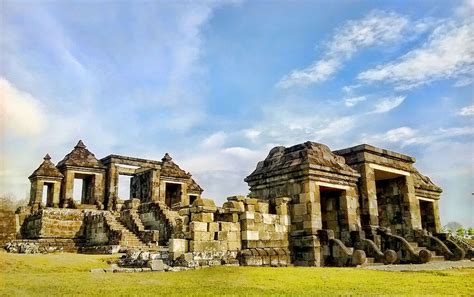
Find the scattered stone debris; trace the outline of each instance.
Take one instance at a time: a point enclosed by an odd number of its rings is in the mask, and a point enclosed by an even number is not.
[[[44,246],[40,246],[40,245],[36,243],[24,242],[8,242],[4,247],[5,250],[10,253],[31,254],[37,254],[39,253],[44,254],[58,252],[64,251],[60,248],[53,246],[46,247]]]

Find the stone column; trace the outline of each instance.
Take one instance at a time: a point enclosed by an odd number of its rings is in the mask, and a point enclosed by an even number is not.
[[[93,189],[93,199],[92,203],[100,202],[102,205],[104,202],[104,173],[96,173],[94,177],[93,184],[94,182]]]
[[[73,197],[74,179],[74,172],[70,170],[67,170],[63,173],[64,177],[61,188],[62,192],[62,197],[61,197],[63,201]]]
[[[341,240],[346,244],[351,243],[350,235],[350,231],[356,231],[360,230],[360,221],[359,216],[357,212],[358,206],[358,200],[357,191],[355,187],[350,187],[341,194],[340,201],[340,210],[342,214],[342,219],[340,222],[341,236]]]
[[[378,209],[376,192],[375,175],[374,170],[368,164],[364,163],[355,168],[361,174],[359,188],[359,193],[361,197],[361,216],[363,229],[367,231],[371,231],[373,226],[379,226]]]
[[[52,206],[55,207],[59,207],[60,199],[61,182],[59,181],[55,181],[53,185],[53,189]]]
[[[421,216],[420,211],[419,202],[415,195],[414,181],[412,175],[409,176],[405,176],[404,181],[401,186],[400,190],[403,196],[403,202],[402,200],[403,208],[403,225],[404,235],[407,239],[411,240],[413,236],[413,230],[422,230]]]
[[[30,193],[30,200],[29,204],[30,206],[37,205],[42,202],[43,182],[43,181],[36,179],[35,180],[31,182]]]
[[[153,169],[151,173],[152,178],[151,183],[151,198],[150,196],[151,201],[156,202],[161,201],[165,202],[165,196],[164,183],[160,183],[160,174],[159,170]]]
[[[188,206],[189,204],[189,198],[187,190],[187,185],[188,184],[184,183],[182,184],[181,185],[181,206]]]
[[[107,205],[107,209],[111,209],[113,206],[113,198],[117,196],[118,192],[118,178],[117,169],[115,165],[116,164],[108,164],[106,175],[106,183],[107,183],[105,187],[106,197],[106,201],[104,201]]]
[[[440,233],[442,229],[440,217],[439,205],[439,201],[438,200],[434,200],[433,203],[433,215],[434,219],[435,233]]]
[[[321,211],[320,198],[319,187],[315,181],[308,180],[301,183],[301,192],[303,192],[299,194],[299,203],[293,204],[292,207],[292,222],[298,223],[299,222],[303,222],[298,225],[304,230],[306,234],[317,234],[317,230],[322,229]],[[301,230],[301,228],[296,228],[296,230]]]

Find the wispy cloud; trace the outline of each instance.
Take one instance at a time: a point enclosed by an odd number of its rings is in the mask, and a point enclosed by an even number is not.
[[[471,106],[467,106],[460,109],[457,114],[461,116],[470,116],[474,115],[474,105],[469,105]]]
[[[344,102],[345,106],[350,107],[352,107],[358,104],[359,103],[367,100],[367,97],[365,96],[356,96],[358,97],[353,97],[344,99]]]
[[[402,39],[403,33],[407,28],[409,21],[407,17],[391,12],[377,11],[373,11],[362,19],[349,21],[337,29],[334,36],[326,45],[326,52],[321,59],[317,60],[304,69],[294,70],[289,74],[283,77],[277,85],[284,88],[291,87],[297,85],[304,85],[321,82],[326,80],[333,76],[342,66],[344,62],[352,57],[355,53],[361,49],[393,42]]]
[[[377,103],[376,102],[375,107],[372,113],[384,113],[389,111],[397,107],[401,104],[402,104],[406,97],[404,96],[397,96],[395,97],[391,97],[385,98],[381,100]]]
[[[468,135],[474,135],[474,127],[466,126],[462,127],[440,128],[433,131],[422,131],[405,126],[389,130],[383,133],[371,135],[363,135],[360,140],[361,142],[368,143],[372,143],[379,146],[383,146],[389,144],[398,144],[402,147],[410,145],[415,145],[435,143],[440,141]]]
[[[410,51],[395,61],[381,65],[363,72],[358,75],[358,79],[368,82],[386,82],[394,85],[399,89],[408,89],[434,81],[444,79],[464,79],[472,75],[474,63],[474,22],[458,24],[453,22],[448,22],[438,27],[431,35],[428,41],[420,47]]]

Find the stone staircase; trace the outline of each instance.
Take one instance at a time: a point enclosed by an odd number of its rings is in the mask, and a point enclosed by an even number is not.
[[[427,247],[419,246],[417,242],[408,242],[413,248],[414,249],[416,254],[417,254],[423,249],[429,250],[430,251],[432,255],[430,262],[443,261],[445,261],[445,257],[443,256],[437,255],[437,253],[428,249]]]
[[[144,249],[148,250],[149,246],[140,240],[140,238],[127,228],[120,220],[120,215],[112,217],[112,218],[113,219],[108,221],[109,226],[113,228],[113,229],[120,230],[122,235],[119,243],[121,247],[125,247],[129,249]]]

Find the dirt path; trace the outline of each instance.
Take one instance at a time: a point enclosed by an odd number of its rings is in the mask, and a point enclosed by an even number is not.
[[[474,268],[474,261],[468,260],[463,260],[459,261],[442,261],[432,262],[424,264],[412,264],[392,265],[370,266],[365,267],[362,269],[367,269],[385,271],[413,271],[436,270],[442,270],[456,268]]]

